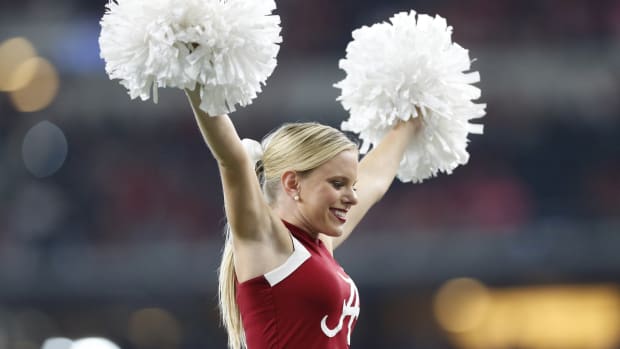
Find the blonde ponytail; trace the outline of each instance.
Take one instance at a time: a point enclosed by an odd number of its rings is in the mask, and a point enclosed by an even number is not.
[[[227,225],[226,230],[226,239],[219,271],[219,282],[218,291],[219,305],[222,322],[228,334],[228,345],[230,349],[242,349],[247,347],[245,339],[245,335],[241,321],[241,317],[236,300],[236,282],[233,257],[233,253],[232,238],[230,229]]]

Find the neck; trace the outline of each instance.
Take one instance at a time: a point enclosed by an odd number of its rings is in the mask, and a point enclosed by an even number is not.
[[[283,207],[282,205],[277,205],[273,208],[275,213],[283,220],[293,225],[294,225],[302,230],[315,240],[319,237],[319,233],[314,231],[308,223],[300,214],[296,206],[295,201],[291,206],[287,207]]]

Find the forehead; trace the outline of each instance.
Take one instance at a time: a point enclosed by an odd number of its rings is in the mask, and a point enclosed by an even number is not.
[[[340,176],[347,177],[354,180],[357,178],[358,162],[358,153],[354,150],[345,150],[335,156],[334,157],[315,169],[312,173],[322,177],[329,177]]]

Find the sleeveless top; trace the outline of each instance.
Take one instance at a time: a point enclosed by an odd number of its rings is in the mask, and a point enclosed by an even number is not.
[[[240,311],[248,349],[344,349],[349,348],[352,331],[359,315],[360,305],[358,291],[353,281],[335,260],[320,239],[313,238],[306,232],[287,222],[283,222],[291,233],[294,247],[294,252],[284,264],[265,274],[237,284],[236,300]]]

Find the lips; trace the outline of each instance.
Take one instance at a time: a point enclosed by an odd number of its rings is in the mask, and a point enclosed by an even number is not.
[[[346,222],[346,218],[347,210],[340,209],[334,208],[330,208],[330,210],[335,217],[342,223],[344,223]]]

